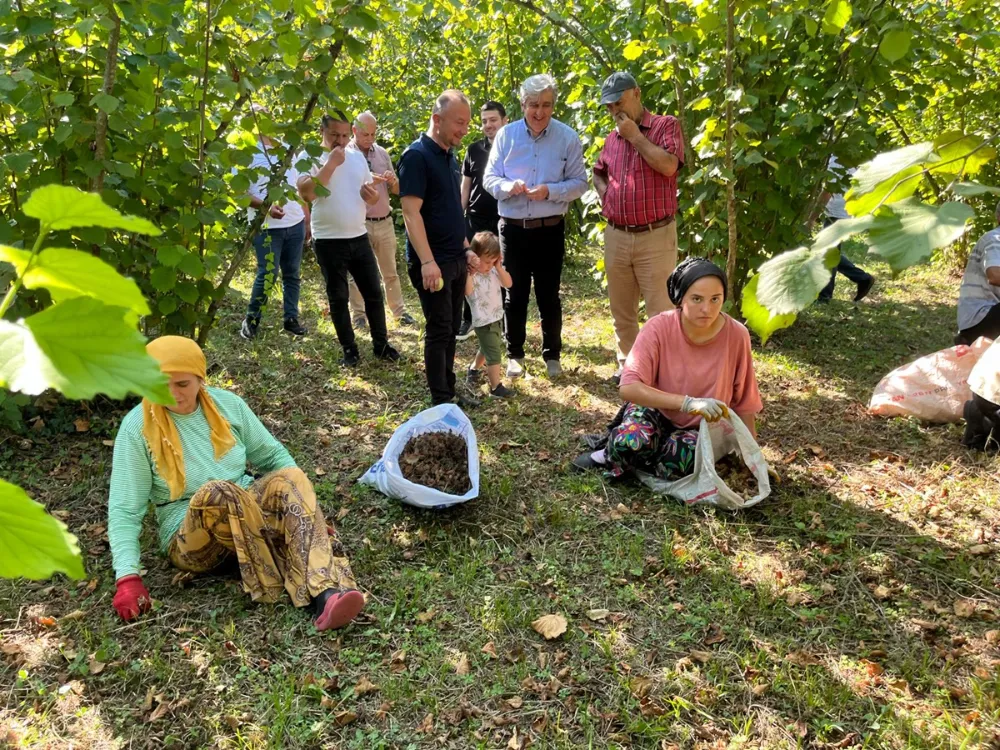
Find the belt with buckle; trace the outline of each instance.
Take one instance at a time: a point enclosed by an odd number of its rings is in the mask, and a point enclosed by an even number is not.
[[[553,216],[534,219],[517,219],[502,217],[501,218],[504,223],[526,229],[557,226],[564,221],[564,216]]]
[[[641,233],[651,231],[668,225],[674,222],[675,217],[672,215],[648,224],[632,225],[626,225],[618,224],[609,220],[608,225],[620,231],[628,233]]]
[[[375,222],[380,222],[393,217],[391,213],[381,217],[367,217],[365,220]]]

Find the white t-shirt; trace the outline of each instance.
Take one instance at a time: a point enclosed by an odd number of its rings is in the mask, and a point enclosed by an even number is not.
[[[504,315],[500,279],[495,266],[487,273],[470,272],[473,278],[473,291],[467,297],[472,315],[472,327],[477,328],[482,327],[503,319]]]
[[[330,194],[326,196],[317,196],[311,207],[311,224],[312,234],[315,239],[350,239],[366,235],[366,205],[360,194],[362,185],[373,181],[366,159],[358,150],[345,147],[345,160],[335,170],[326,187]],[[326,152],[309,172],[315,176],[326,162],[331,152]]]
[[[277,202],[284,210],[284,216],[279,219],[269,215],[264,219],[262,229],[277,229],[294,227],[304,220],[304,211],[297,201]],[[273,144],[265,149],[262,143],[258,142],[258,151],[254,156],[250,166],[251,172],[259,174],[259,170],[270,170],[273,163],[280,161],[284,154],[285,145],[279,144]],[[250,188],[249,193],[254,197],[262,200],[265,196],[265,189],[269,179],[269,174],[261,174]],[[298,156],[285,172],[286,183],[294,190],[300,173],[294,166]],[[252,207],[248,207],[248,220],[252,222],[256,216],[257,210]]]
[[[1000,404],[1000,339],[997,339],[986,351],[974,366],[969,376],[968,383],[972,392],[993,403]]]

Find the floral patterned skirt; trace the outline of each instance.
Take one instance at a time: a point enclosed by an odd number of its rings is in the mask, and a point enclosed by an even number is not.
[[[694,429],[679,429],[657,409],[626,403],[620,412],[608,435],[605,450],[607,473],[614,477],[619,477],[631,471],[639,470],[652,474],[661,479],[676,479],[690,474],[693,470],[698,431]]]

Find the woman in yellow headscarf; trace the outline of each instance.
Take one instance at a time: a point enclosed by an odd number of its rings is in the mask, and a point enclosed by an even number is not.
[[[192,572],[207,572],[235,554],[244,586],[254,601],[275,602],[285,590],[296,607],[312,606],[317,630],[342,627],[354,619],[364,605],[364,596],[358,591],[346,555],[323,516],[310,481],[240,397],[223,389],[206,387],[206,359],[196,342],[179,336],[165,336],[148,343],[147,350],[167,376],[176,405],[164,407],[144,400],[125,417],[115,441],[108,512],[108,532],[117,584],[114,607],[123,620],[131,620],[150,607],[150,598],[140,576],[140,526],[150,503],[155,507],[161,549],[175,567]],[[256,481],[247,473],[248,462],[266,475]]]

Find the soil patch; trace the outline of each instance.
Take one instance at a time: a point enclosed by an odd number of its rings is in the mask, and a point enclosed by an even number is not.
[[[413,437],[407,443],[399,459],[400,468],[405,478],[412,482],[453,495],[462,495],[471,488],[468,465],[468,450],[466,442],[458,435],[448,432],[432,432]]]

